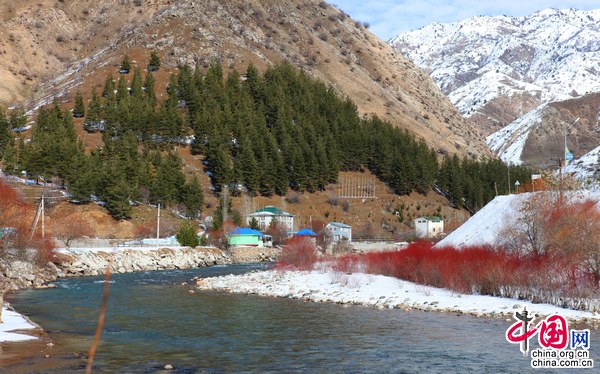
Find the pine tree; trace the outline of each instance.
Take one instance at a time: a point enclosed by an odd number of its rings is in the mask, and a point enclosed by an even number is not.
[[[134,74],[131,82],[130,93],[131,91],[131,96],[138,99],[141,99],[143,95],[143,87],[140,70],[137,66],[134,70]]]
[[[87,122],[96,122],[100,120],[102,115],[102,105],[98,96],[96,92],[95,87],[92,91],[91,98],[88,107],[86,119]]]
[[[13,141],[13,137],[9,122],[2,108],[0,108],[0,161],[3,158],[7,148],[11,145]]]
[[[254,217],[253,216],[249,223],[249,228],[259,231],[261,230],[258,220]]]
[[[131,68],[131,63],[127,54],[125,54],[125,55],[120,66],[120,73],[123,74],[127,74],[130,72]]]
[[[1,107],[0,109],[0,170],[8,173],[12,173],[16,170],[18,161],[17,158],[18,150],[14,140],[11,124]]]
[[[73,117],[77,118],[81,118],[85,116],[85,106],[82,93],[78,90],[76,94],[75,101],[75,105],[72,113]]]
[[[76,156],[72,165],[72,171],[68,179],[69,192],[72,194],[74,199],[85,203],[90,201],[92,195],[96,192],[97,186],[97,179],[98,175],[95,166],[92,162],[92,159],[84,153],[81,153]]]
[[[200,244],[195,225],[189,221],[184,221],[181,225],[176,235],[176,238],[180,245],[195,248]]]
[[[157,102],[154,85],[155,85],[155,81],[152,72],[149,71],[146,75],[145,78],[143,86],[144,91],[150,107],[154,108],[155,107]]]
[[[115,96],[115,94],[114,89],[115,91],[114,81],[113,77],[110,75],[108,75],[105,80],[104,87],[103,85],[102,97],[105,97],[109,102],[114,100]]]
[[[25,108],[21,106],[18,106],[9,112],[9,124],[11,129],[23,128],[27,123],[27,116],[25,110]]]
[[[127,81],[123,75],[121,75],[118,82],[117,87],[116,99],[117,103],[122,103],[127,101],[129,97],[129,89],[127,85]]]
[[[189,183],[186,183],[183,193],[182,201],[186,208],[187,215],[195,219],[200,217],[202,212],[202,208],[204,201],[203,191],[198,178],[195,174],[192,179]]]
[[[241,177],[241,181],[244,185],[250,195],[254,195],[259,190],[259,176],[258,165],[255,158],[254,153],[251,148],[251,144],[244,135],[240,140],[240,145],[241,149],[237,157],[235,165],[236,169],[238,170]]]
[[[226,204],[227,215],[231,217],[233,210],[231,200],[230,198],[225,198],[222,196],[219,200],[219,204],[216,210],[213,217],[212,230],[219,230],[223,228],[224,220],[223,214]],[[226,200],[226,202],[223,201]]]
[[[161,65],[161,62],[159,57],[157,53],[153,50],[150,55],[150,58],[149,63],[147,68],[148,72],[154,72],[159,70]]]

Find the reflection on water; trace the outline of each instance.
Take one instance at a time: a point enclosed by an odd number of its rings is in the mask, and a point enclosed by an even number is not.
[[[157,372],[166,364],[174,365],[176,372],[332,372],[362,373],[403,372],[409,373],[502,372],[532,371],[528,360],[520,354],[518,347],[505,342],[504,333],[510,323],[502,319],[483,319],[449,314],[377,309],[359,306],[307,303],[302,301],[210,292],[188,294],[189,286],[180,285],[195,276],[208,276],[244,272],[255,269],[261,265],[238,265],[179,271],[149,272],[113,276],[105,325],[95,362],[96,372]],[[100,308],[103,285],[101,277],[59,280],[57,289],[23,291],[11,300],[15,307],[48,330],[51,336],[65,352],[87,352],[92,341]],[[592,358],[598,357],[598,349],[592,347]],[[600,332],[592,330],[592,342]]]

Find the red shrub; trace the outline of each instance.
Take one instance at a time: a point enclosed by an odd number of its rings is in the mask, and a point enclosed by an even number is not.
[[[292,237],[282,249],[279,266],[291,265],[300,270],[308,270],[312,268],[317,259],[316,247],[313,240],[309,238],[297,237]]]
[[[375,274],[387,275],[414,282],[453,290],[465,293],[475,293],[495,295],[504,295],[514,289],[523,286],[531,286],[530,282],[532,278],[537,279],[536,285],[548,283],[551,264],[545,257],[522,257],[485,247],[473,247],[460,250],[453,248],[446,248],[434,249],[430,242],[415,242],[404,250],[392,252],[377,252],[360,255],[349,255],[338,258],[333,266],[334,270],[346,272],[360,271]],[[550,275],[556,277],[556,271]]]
[[[36,260],[42,265],[53,258],[54,245],[50,239],[50,235],[47,231],[45,240],[42,239],[39,227],[32,237],[31,230],[31,225],[37,211],[23,199],[14,189],[4,182],[0,180],[0,227],[6,230],[10,230],[11,234],[5,234],[3,240],[0,240],[0,255],[6,258],[13,258],[23,260]],[[35,250],[34,256],[31,255],[31,249]]]

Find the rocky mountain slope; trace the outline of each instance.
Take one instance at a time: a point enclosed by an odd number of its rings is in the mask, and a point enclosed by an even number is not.
[[[375,114],[423,138],[440,153],[471,155],[490,154],[479,132],[460,115],[429,77],[413,64],[340,10],[321,1],[211,0],[202,2],[186,0],[113,0],[83,1],[26,0],[17,2],[5,0],[0,2],[0,52],[3,56],[0,66],[0,78],[4,82],[0,92],[0,105],[9,106],[27,99],[29,107],[48,101],[52,96],[62,95],[93,78],[98,86],[104,77],[96,74],[104,68],[117,66],[125,53],[145,55],[154,48],[162,56],[164,65],[174,67],[183,63],[205,66],[216,59],[229,69],[243,69],[251,62],[261,70],[270,64],[287,61],[330,84],[357,104],[359,111],[366,115]]]
[[[600,10],[588,11],[546,9],[525,17],[498,16],[494,17],[480,16],[449,24],[432,24],[400,35],[390,41],[391,45],[426,70],[460,111],[487,136],[487,142],[505,161],[543,166],[556,166],[563,151],[563,129],[577,118],[582,117],[568,137],[570,149],[579,157],[596,147],[600,140],[597,130],[600,103],[599,96],[592,94],[600,91]]]

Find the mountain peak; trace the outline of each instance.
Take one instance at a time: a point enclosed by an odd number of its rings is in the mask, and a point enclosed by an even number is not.
[[[452,23],[427,25],[421,29],[404,33],[392,39],[391,44],[419,66],[427,71],[456,107],[487,136],[507,128],[535,130],[536,126],[514,121],[541,106],[550,103],[583,98],[600,90],[600,10],[583,11],[575,9],[558,9],[548,8],[523,17],[501,16],[478,16]],[[583,115],[582,125],[592,126],[596,121],[597,108],[593,108],[593,101],[586,100],[591,107],[584,113],[562,113],[562,120]],[[507,161],[520,163],[532,160],[511,157]],[[511,148],[507,144],[501,145],[495,143],[494,148],[498,150]],[[490,139],[513,139],[516,137],[496,135]],[[519,136],[523,147],[533,142]],[[583,153],[590,151],[590,145],[577,151]],[[521,150],[512,155],[530,154]],[[553,150],[561,144],[554,140]],[[556,148],[553,154],[560,154]],[[575,106],[570,102],[569,107]]]

